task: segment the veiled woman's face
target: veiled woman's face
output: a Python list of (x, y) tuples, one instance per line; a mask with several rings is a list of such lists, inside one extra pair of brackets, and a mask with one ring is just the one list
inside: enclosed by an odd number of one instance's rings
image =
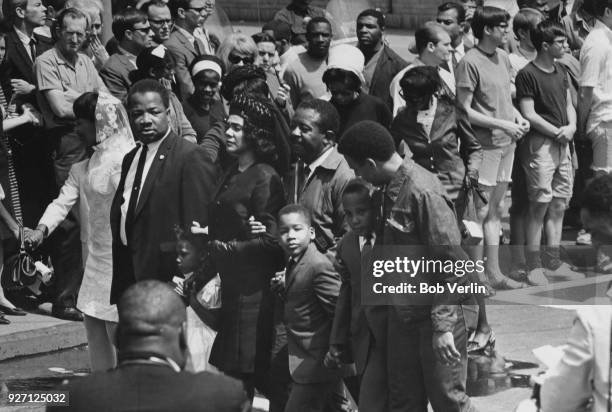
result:
[(88, 148), (92, 147), (96, 145), (96, 130), (95, 123), (89, 120), (78, 118), (77, 117), (76, 122), (75, 131), (79, 137), (83, 140)]
[(230, 115), (227, 121), (226, 140), (227, 147), (226, 148), (227, 152), (232, 155), (237, 156), (249, 150), (244, 134), (244, 118), (238, 115)]

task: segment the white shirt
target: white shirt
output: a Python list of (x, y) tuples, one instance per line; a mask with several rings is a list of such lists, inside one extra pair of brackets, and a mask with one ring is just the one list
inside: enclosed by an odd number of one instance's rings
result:
[(200, 51), (202, 54), (209, 55), (214, 55), (215, 53), (214, 45), (211, 43), (209, 34), (206, 29), (201, 27), (197, 27), (193, 33), (194, 39), (193, 41), (195, 49), (195, 38), (199, 38), (204, 46), (205, 49)]
[(35, 60), (31, 54), (31, 50), (30, 43), (32, 39), (33, 38), (29, 37), (24, 33), (16, 27), (14, 27), (14, 29), (23, 45), (28, 55), (31, 59), (33, 61)]
[[(142, 151), (142, 145), (138, 150), (131, 163), (130, 167), (126, 176), (123, 193), (123, 203), (121, 204), (120, 237), (123, 244), (127, 246), (127, 238), (125, 226), (128, 208), (129, 205), (136, 173), (137, 166), (139, 162)], [(159, 148), (162, 143), (171, 132), (170, 126), (163, 138), (147, 145), (147, 152), (137, 202), (138, 202), (143, 187), (146, 181), (146, 178)]]
[(458, 64), (465, 55), (465, 47), (462, 39), (460, 44), (455, 48), (450, 51), (448, 60), (447, 65), (448, 63), (449, 70), (453, 77), (454, 79), (453, 53)]
[(594, 27), (585, 40), (580, 55), (580, 61), (581, 71), (579, 83), (580, 87), (593, 87), (593, 97), (592, 104), (587, 123), (587, 132), (591, 131), (601, 123), (612, 121), (612, 31), (599, 20), (596, 20)]
[(307, 182), (314, 173), (317, 167), (321, 165), (326, 159), (332, 151), (333, 147), (330, 147), (314, 161), (308, 165), (309, 169), (309, 173), (305, 180)]
[[(359, 245), (360, 251), (363, 251), (363, 247), (365, 246), (367, 239), (365, 236), (359, 236)], [(370, 238), (371, 240), (371, 245), (374, 246), (376, 239), (376, 234), (374, 233), (372, 233)]]

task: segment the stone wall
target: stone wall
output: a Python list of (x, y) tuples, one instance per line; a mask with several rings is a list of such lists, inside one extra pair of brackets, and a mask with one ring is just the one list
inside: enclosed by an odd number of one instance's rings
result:
[[(437, 5), (443, 0), (374, 0), (375, 5), (386, 13), (388, 27), (412, 29), (435, 16)], [(222, 6), (232, 21), (241, 21), (265, 22), (271, 19), (276, 11), (288, 4), (289, 0), (217, 0), (218, 5)], [(314, 0), (313, 4), (324, 8), (328, 2), (327, 0)]]

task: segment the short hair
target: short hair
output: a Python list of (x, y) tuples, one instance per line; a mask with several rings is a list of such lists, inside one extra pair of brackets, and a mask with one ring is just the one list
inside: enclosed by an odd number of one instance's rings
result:
[(354, 178), (348, 182), (344, 189), (342, 193), (342, 197), (353, 194), (362, 196), (366, 198), (370, 201), (372, 200), (370, 189), (370, 185), (366, 181), (361, 178)]
[(357, 20), (361, 19), (360, 18), (368, 16), (368, 17), (372, 17), (376, 18), (378, 26), (382, 29), (386, 28), (385, 27), (385, 19), (384, 15), (380, 10), (374, 9), (367, 9), (363, 11), (357, 16)]
[(445, 12), (449, 10), (456, 10), (457, 16), (457, 22), (460, 23), (464, 22), (466, 18), (466, 11), (463, 5), (460, 4), (455, 2), (445, 2), (439, 6), (437, 10), (439, 14), (440, 13)]
[(151, 1), (144, 3), (140, 8), (141, 11), (148, 14), (149, 10), (150, 7), (155, 6), (153, 7), (164, 8), (169, 8), (167, 3), (163, 0), (151, 0)]
[(402, 91), (410, 90), (414, 95), (425, 96), (432, 95), (437, 92), (442, 88), (442, 80), (436, 67), (428, 66), (417, 66), (407, 71), (400, 80), (400, 87)]
[(328, 25), (330, 27), (330, 31), (332, 30), (332, 26), (330, 21), (327, 18), (319, 16), (318, 17), (314, 17), (308, 21), (307, 25), (306, 26), (306, 35), (307, 35), (313, 30), (314, 30), (314, 25), (323, 23)]
[(15, 12), (16, 8), (20, 8), (25, 9), (27, 6), (27, 0), (4, 0), (2, 4), (2, 13), (5, 18), (13, 22), (17, 14)]
[(165, 108), (170, 108), (170, 93), (159, 81), (152, 79), (144, 79), (138, 81), (131, 86), (128, 93), (126, 100), (126, 106), (129, 108), (131, 104), (132, 97), (137, 94), (143, 94), (151, 92), (159, 94), (161, 98)]
[(144, 23), (148, 20), (147, 16), (143, 11), (132, 8), (128, 8), (115, 14), (113, 17), (112, 28), (112, 32), (114, 36), (118, 41), (122, 41), (125, 37), (125, 30), (133, 30), (134, 25), (138, 23)]
[(266, 31), (269, 30), (273, 31), (275, 39), (278, 41), (285, 40), (291, 43), (292, 37), (291, 26), (287, 23), (283, 21), (277, 20), (272, 20), (264, 25), (262, 28), (262, 31)]
[(303, 109), (307, 110), (308, 109), (315, 111), (319, 116), (317, 123), (317, 126), (321, 132), (332, 131), (336, 136), (339, 132), (340, 128), (340, 117), (338, 112), (334, 105), (327, 101), (320, 99), (308, 99), (301, 102), (298, 106), (296, 110)]
[(170, 10), (172, 18), (177, 18), (178, 16), (178, 10), (179, 8), (183, 8), (185, 10), (189, 9), (190, 4), (190, 0), (169, 0), (167, 4)]
[(547, 43), (552, 44), (557, 37), (567, 37), (566, 33), (562, 26), (558, 23), (554, 21), (550, 20), (544, 20), (537, 25), (536, 28), (532, 29), (530, 32), (531, 39), (534, 46), (537, 51), (541, 50), (543, 43)]
[(278, 213), (278, 218), (280, 222), (281, 217), (291, 214), (297, 214), (301, 215), (309, 226), (312, 225), (312, 214), (310, 210), (304, 206), (300, 204), (289, 204), (280, 209)]
[(393, 138), (388, 130), (383, 126), (376, 122), (368, 120), (364, 120), (353, 125), (347, 129), (341, 138), (338, 147), (338, 151), (342, 154), (350, 157), (361, 164), (368, 158), (380, 161), (388, 161), (396, 151)]
[(73, 106), (73, 113), (77, 119), (83, 119), (95, 123), (96, 119), (95, 113), (99, 94), (96, 92), (87, 92), (82, 94), (74, 101)]
[(53, 29), (52, 32), (54, 36), (55, 32), (63, 30), (64, 26), (64, 22), (67, 18), (78, 19), (84, 19), (86, 23), (86, 30), (89, 26), (89, 17), (82, 11), (78, 9), (74, 8), (68, 8), (61, 10), (57, 17), (53, 25)]
[(472, 30), (475, 37), (480, 40), (483, 38), (485, 27), (494, 27), (499, 25), (502, 23), (508, 23), (510, 16), (508, 12), (500, 8), (488, 6), (476, 7), (471, 24)]
[(52, 7), (56, 10), (54, 11), (59, 11), (65, 7), (67, 0), (43, 0), (42, 3), (47, 7)]
[(268, 33), (262, 32), (255, 34), (251, 36), (256, 45), (257, 44), (264, 42), (276, 43), (276, 38)]
[(420, 54), (422, 53), (430, 42), (436, 44), (440, 41), (440, 34), (447, 33), (443, 26), (435, 22), (431, 21), (427, 22), (422, 26), (415, 32), (415, 40), (417, 53)]
[(543, 14), (539, 11), (535, 9), (531, 8), (523, 8), (513, 17), (513, 31), (516, 37), (519, 38), (519, 30), (525, 31), (529, 33), (545, 18)]
[(207, 251), (206, 247), (209, 239), (207, 235), (200, 233), (193, 233), (191, 230), (191, 224), (183, 228), (178, 225), (175, 225), (174, 228), (175, 233), (177, 242), (184, 242), (188, 243), (193, 246), (200, 253), (206, 253)]
[(592, 217), (612, 219), (612, 174), (607, 173), (594, 178), (587, 186), (583, 194), (582, 208), (586, 209)]
[(350, 71), (338, 68), (332, 68), (325, 71), (322, 77), (322, 81), (327, 85), (333, 82), (339, 82), (345, 84), (350, 90), (355, 91), (359, 91), (362, 85), (360, 80), (356, 74)]
[(252, 55), (254, 59), (258, 52), (257, 46), (251, 37), (242, 33), (233, 33), (226, 37), (217, 51), (216, 56), (222, 60), (226, 67), (230, 67), (229, 60), (228, 61), (229, 56), (233, 51), (245, 55)]

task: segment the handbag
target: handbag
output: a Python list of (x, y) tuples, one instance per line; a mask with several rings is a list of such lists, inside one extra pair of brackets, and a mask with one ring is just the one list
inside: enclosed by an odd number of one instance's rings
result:
[(478, 188), (464, 185), (460, 191), (459, 195), (456, 202), (456, 208), (459, 228), (462, 238), (462, 244), (467, 245), (478, 245), (483, 238), (482, 226), (479, 222), (475, 200), (475, 196), (478, 196), (483, 203), (487, 204), (488, 202), (484, 193)]

